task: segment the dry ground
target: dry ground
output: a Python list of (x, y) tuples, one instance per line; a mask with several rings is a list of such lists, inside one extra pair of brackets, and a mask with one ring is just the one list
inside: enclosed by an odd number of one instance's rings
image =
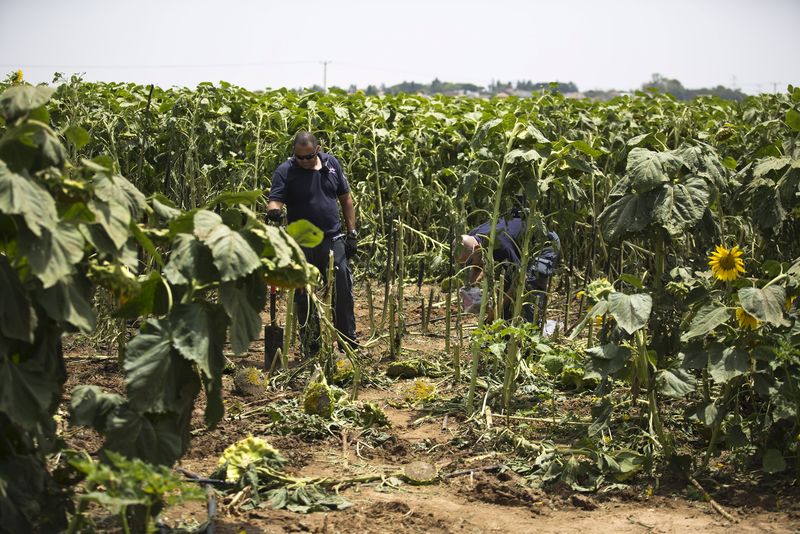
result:
[[(715, 496), (739, 522), (734, 525), (712, 510), (707, 503), (688, 499), (686, 488), (680, 485), (651, 492), (646, 485), (633, 485), (627, 490), (608, 494), (582, 495), (557, 485), (542, 490), (529, 488), (522, 479), (508, 472), (478, 471), (503, 459), (454, 448), (449, 442), (461, 423), (456, 417), (438, 417), (419, 422), (420, 413), (413, 409), (389, 405), (399, 398), (403, 380), (385, 389), (365, 388), (359, 398), (379, 403), (390, 417), (392, 438), (382, 446), (371, 447), (354, 436), (305, 443), (296, 437), (264, 435), (257, 415), (243, 419), (227, 418), (211, 431), (203, 427), (201, 405), (196, 410), (193, 445), (179, 466), (206, 476), (210, 474), (224, 448), (251, 433), (264, 436), (289, 459), (289, 471), (300, 476), (332, 475), (338, 477), (394, 470), (418, 459), (435, 464), (443, 472), (476, 468), (476, 472), (433, 485), (388, 487), (375, 483), (345, 489), (342, 495), (354, 504), (351, 508), (338, 512), (302, 514), (264, 509), (241, 513), (227, 507), (222, 499), (215, 523), (217, 533), (259, 532), (384, 533), (584, 532), (680, 533), (685, 532), (800, 532), (800, 498), (796, 489), (779, 486), (729, 487)], [(69, 392), (76, 384), (96, 384), (123, 393), (124, 387), (116, 360), (75, 344), (68, 352), (69, 379), (64, 402), (68, 402)], [(443, 323), (437, 322), (428, 336), (419, 335), (419, 326), (409, 328), (404, 348), (422, 356), (443, 353)], [(196, 503), (167, 511), (167, 524), (199, 524), (207, 518), (204, 504)], [(101, 439), (89, 429), (72, 429), (65, 432), (69, 446), (94, 452), (101, 446)], [(358, 293), (357, 319), (362, 340), (368, 336), (368, 313), (363, 290)], [(413, 285), (407, 289), (410, 324), (418, 320), (420, 296)], [(237, 364), (259, 365), (264, 344), (256, 341), (247, 357), (234, 359)], [(223, 377), (227, 401), (244, 403), (253, 402), (234, 396), (231, 375)], [(381, 346), (368, 350), (377, 369), (385, 368)], [(269, 392), (263, 403), (295, 394), (299, 391)], [(443, 315), (443, 307), (434, 307), (434, 317)], [(378, 306), (382, 295), (374, 297)]]

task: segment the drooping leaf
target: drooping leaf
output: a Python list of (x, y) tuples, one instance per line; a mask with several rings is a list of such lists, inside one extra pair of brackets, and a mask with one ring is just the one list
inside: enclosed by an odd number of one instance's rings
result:
[(63, 278), (51, 287), (42, 290), (37, 297), (44, 308), (49, 317), (57, 321), (68, 324), (84, 333), (88, 333), (95, 329), (96, 318), (93, 310), (89, 302), (89, 290), (88, 283), (82, 276), (72, 275)]
[(125, 399), (120, 395), (103, 391), (100, 387), (92, 385), (78, 385), (72, 393), (70, 404), (70, 422), (75, 425), (91, 427), (102, 431), (105, 424), (112, 411), (125, 403)]
[(715, 303), (710, 303), (699, 309), (692, 320), (689, 330), (681, 338), (684, 342), (692, 338), (705, 335), (712, 331), (720, 325), (726, 322), (730, 319), (730, 309)]
[(698, 406), (695, 412), (698, 419), (707, 427), (712, 427), (718, 415), (719, 411), (714, 402), (708, 402)]
[(209, 283), (217, 279), (218, 274), (214, 266), (210, 250), (191, 234), (178, 234), (175, 238), (169, 258), (164, 270), (165, 277), (173, 285), (185, 285), (194, 280), (203, 284)]
[(36, 236), (40, 236), (43, 229), (55, 227), (57, 216), (55, 202), (49, 193), (32, 178), (11, 171), (4, 161), (0, 160), (0, 213), (11, 215), (22, 215), (29, 230)]
[(89, 142), (91, 138), (86, 130), (80, 126), (76, 125), (68, 127), (64, 133), (65, 137), (74, 145), (77, 150), (79, 150)]
[(696, 381), (694, 376), (686, 370), (680, 369), (666, 369), (658, 372), (656, 378), (656, 382), (659, 388), (659, 392), (669, 397), (678, 398), (683, 398), (694, 391), (696, 387)]
[(749, 444), (750, 442), (747, 436), (744, 432), (741, 425), (736, 424), (729, 427), (726, 433), (725, 440), (728, 446), (734, 448), (743, 447)]
[(721, 354), (724, 346), (717, 342), (712, 342), (705, 348), (701, 342), (691, 342), (684, 351), (679, 354), (682, 358), (682, 367), (689, 369), (704, 369), (708, 366), (709, 362), (712, 358), (716, 361), (721, 358)]
[(633, 194), (627, 194), (606, 207), (598, 217), (598, 221), (608, 242), (616, 242), (625, 235), (638, 232), (644, 229), (650, 221), (652, 215), (649, 203), (643, 195)]
[(587, 355), (590, 356), (590, 363), (586, 369), (586, 377), (600, 379), (604, 377), (618, 372), (623, 369), (630, 360), (632, 354), (630, 348), (611, 343), (593, 348), (587, 349)]
[(67, 154), (64, 147), (54, 132), (48, 127), (39, 127), (34, 135), (34, 139), (39, 151), (38, 166), (40, 168), (55, 167), (61, 168), (67, 159)]
[(619, 279), (623, 281), (640, 290), (644, 290), (644, 285), (641, 280), (637, 277), (631, 274), (627, 273), (623, 273), (619, 275)]
[(605, 153), (604, 151), (595, 148), (590, 145), (586, 142), (581, 140), (571, 142), (571, 146), (584, 153), (592, 158), (597, 158)]
[(6, 255), (0, 255), (0, 333), (7, 338), (21, 340), (29, 343), (33, 341), (34, 330), (36, 326), (36, 316), (33, 312), (29, 298), (16, 273), (9, 263)]
[(147, 316), (153, 314), (163, 314), (169, 311), (169, 303), (168, 288), (165, 281), (158, 271), (154, 271), (149, 274), (147, 278), (139, 283), (136, 289), (122, 304), (118, 312), (120, 316), (132, 318)]
[(151, 200), (153, 210), (157, 215), (166, 220), (169, 221), (179, 216), (181, 213), (167, 197), (159, 193), (154, 195)]
[(65, 277), (74, 273), (75, 265), (83, 258), (85, 241), (79, 229), (73, 224), (61, 221), (56, 224), (52, 229), (42, 229), (41, 238), (29, 234), (25, 231), (21, 232), (22, 238), (19, 243), (20, 250), (28, 259), (32, 271), (41, 281), (44, 288), (50, 288)]
[(676, 156), (669, 152), (657, 152), (638, 147), (631, 150), (627, 158), (626, 174), (630, 179), (633, 190), (638, 193), (643, 193), (669, 181), (671, 173), (677, 171), (683, 162)]
[(14, 423), (29, 431), (50, 418), (49, 409), (54, 395), (58, 394), (60, 390), (60, 383), (50, 374), (45, 372), (38, 362), (27, 360), (15, 364), (9, 356), (0, 356), (0, 412), (4, 412)]
[[(126, 348), (124, 366), (128, 396), (132, 408), (138, 411), (163, 412), (174, 409), (174, 385), (177, 373), (186, 372), (186, 367), (180, 364), (184, 360), (174, 353), (168, 328), (163, 319), (148, 319), (141, 332), (131, 339)], [(187, 372), (191, 372), (190, 366)]]
[(96, 224), (104, 230), (106, 234), (113, 244), (115, 250), (121, 249), (128, 239), (128, 235), (129, 225), (131, 221), (131, 215), (126, 206), (115, 200), (107, 202), (95, 199), (91, 199), (88, 204), (89, 208), (95, 216)]
[(671, 184), (664, 184), (661, 188), (653, 206), (653, 220), (667, 230), (671, 236), (676, 237), (681, 235), (695, 226), (701, 219), (708, 205), (709, 197), (706, 182), (700, 178), (692, 177), (682, 183)]
[(786, 298), (786, 290), (781, 286), (775, 285), (771, 285), (764, 288), (752, 288), (754, 287), (743, 288), (738, 291), (739, 300), (742, 307), (748, 313), (760, 321), (769, 323), (778, 326), (787, 326), (791, 323), (784, 316), (784, 305)]
[(788, 126), (793, 130), (800, 133), (800, 111), (793, 108), (787, 111), (785, 119)]
[(187, 432), (182, 428), (181, 423), (171, 414), (162, 415), (152, 414), (141, 414), (123, 406), (114, 410), (108, 419), (103, 432), (106, 437), (104, 448), (115, 451), (129, 458), (139, 458), (154, 464), (171, 465), (181, 457), (188, 444), (184, 436)]
[(619, 327), (630, 334), (638, 330), (646, 325), (651, 313), (652, 305), (652, 298), (646, 294), (639, 294), (629, 295), (618, 292), (609, 294), (608, 299), (609, 313), (613, 315)]
[(767, 157), (759, 160), (758, 161), (753, 171), (753, 175), (758, 178), (763, 177), (774, 171), (779, 171), (786, 168), (786, 166), (790, 164), (791, 159), (787, 157)]
[(569, 339), (575, 339), (582, 330), (592, 319), (602, 316), (608, 312), (608, 302), (605, 300), (601, 300), (586, 312), (587, 313), (573, 329), (569, 336)]
[(231, 321), (231, 330), (230, 334), (232, 349), (235, 354), (241, 354), (247, 351), (251, 342), (260, 336), (262, 324), (259, 312), (263, 304), (257, 309), (251, 299), (251, 293), (254, 288), (249, 284), (239, 288), (237, 283), (229, 282), (221, 285), (220, 290), (220, 301), (223, 305)]
[(148, 207), (145, 197), (132, 183), (122, 176), (118, 175), (109, 175), (106, 173), (97, 173), (93, 178), (94, 191), (98, 198), (108, 203), (116, 203), (124, 206), (132, 217), (138, 218), (141, 213), (147, 211)]
[(6, 89), (0, 96), (0, 110), (7, 121), (12, 121), (27, 113), (47, 104), (55, 90), (46, 86), (34, 86), (26, 84), (12, 86)]
[(209, 378), (215, 376), (210, 366), (209, 357), (210, 342), (209, 335), (211, 324), (208, 310), (205, 305), (198, 303), (191, 303), (185, 304), (181, 303), (175, 306), (169, 316), (169, 326), (173, 345), (184, 358), (197, 364), (200, 370)]
[(533, 139), (537, 143), (542, 144), (546, 144), (550, 143), (547, 137), (537, 128), (533, 124), (528, 124), (525, 130), (529, 137)]
[(709, 353), (709, 374), (717, 383), (724, 383), (735, 377), (743, 374), (749, 370), (750, 366), (750, 358), (748, 353), (742, 349), (735, 347), (727, 347), (719, 353), (715, 352)]
[(153, 242), (142, 230), (137, 224), (133, 223), (131, 225), (131, 231), (135, 239), (145, 252), (151, 256), (155, 260), (159, 267), (164, 268), (164, 261), (160, 253), (156, 248)]
[(234, 231), (222, 222), (221, 217), (214, 213), (206, 210), (199, 210), (194, 217), (194, 234), (211, 249), (214, 264), (219, 271), (221, 280), (225, 282), (232, 281), (243, 277), (255, 270), (261, 265), (259, 257), (240, 233)]
[(222, 419), (224, 412), (222, 381), (222, 374), (225, 363), (223, 352), (228, 322), (224, 309), (220, 306), (214, 306), (209, 310), (211, 326), (209, 333), (209, 345), (208, 364), (211, 371), (211, 379), (203, 375), (203, 385), (207, 400), (205, 414), (205, 424), (212, 428)]
[(322, 241), (324, 237), (324, 233), (317, 227), (307, 220), (303, 219), (288, 224), (286, 229), (287, 233), (302, 247), (309, 248), (313, 248), (319, 245)]

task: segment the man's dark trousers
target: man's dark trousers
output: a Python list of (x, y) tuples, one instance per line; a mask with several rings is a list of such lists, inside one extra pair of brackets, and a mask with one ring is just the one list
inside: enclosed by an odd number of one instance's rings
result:
[[(333, 305), (334, 325), (336, 329), (345, 340), (354, 343), (356, 330), (354, 310), (354, 302), (352, 290), (352, 274), (345, 255), (345, 243), (343, 237), (336, 238), (326, 236), (320, 245), (314, 248), (303, 248), (307, 261), (318, 268), (322, 276), (323, 282), (327, 283), (329, 252), (333, 249), (334, 261), (334, 298)], [(295, 304), (303, 348), (304, 357), (315, 355), (320, 350), (320, 329), (318, 311), (313, 307), (305, 290), (298, 290), (295, 294)]]

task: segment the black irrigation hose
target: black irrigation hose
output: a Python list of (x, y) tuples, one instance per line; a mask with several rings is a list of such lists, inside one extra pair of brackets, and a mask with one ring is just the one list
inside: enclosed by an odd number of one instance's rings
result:
[(198, 532), (203, 532), (206, 534), (215, 534), (215, 529), (214, 521), (217, 511), (217, 500), (212, 486), (217, 486), (223, 488), (235, 488), (237, 485), (223, 480), (204, 478), (197, 474), (182, 468), (176, 466), (175, 470), (184, 475), (186, 479), (199, 484), (205, 489), (207, 500), (207, 519), (204, 524), (204, 528), (199, 529)]
[(231, 488), (236, 487), (236, 484), (228, 482), (224, 480), (205, 478), (197, 474), (180, 467), (176, 467), (175, 470), (184, 475), (186, 479), (203, 485), (210, 485), (225, 488)]

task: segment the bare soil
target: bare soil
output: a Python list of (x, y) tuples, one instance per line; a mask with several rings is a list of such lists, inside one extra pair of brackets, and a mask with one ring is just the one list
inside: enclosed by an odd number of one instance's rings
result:
[[(251, 433), (266, 438), (288, 458), (288, 471), (295, 475), (344, 477), (396, 470), (415, 460), (430, 462), (442, 472), (467, 471), (434, 485), (394, 487), (377, 483), (356, 485), (341, 492), (354, 506), (342, 511), (302, 515), (282, 510), (259, 509), (242, 513), (220, 497), (215, 525), (217, 533), (298, 532), (327, 533), (410, 533), (559, 532), (606, 533), (755, 532), (800, 533), (800, 491), (784, 485), (767, 486), (762, 482), (720, 484), (711, 494), (738, 522), (733, 524), (714, 511), (708, 503), (688, 498), (693, 494), (681, 483), (655, 490), (645, 480), (613, 493), (579, 494), (559, 483), (542, 489), (531, 488), (522, 477), (508, 471), (480, 470), (501, 463), (502, 456), (460, 449), (449, 443), (464, 422), (458, 416), (438, 416), (419, 421), (424, 413), (397, 404), (408, 381), (400, 380), (385, 389), (367, 386), (358, 398), (379, 403), (391, 421), (391, 439), (376, 447), (360, 440), (358, 435), (305, 441), (297, 437), (265, 434), (257, 416), (227, 417), (213, 430), (204, 428), (202, 399), (194, 411), (192, 447), (178, 465), (206, 477), (213, 471), (224, 448)], [(68, 347), (68, 381), (61, 412), (66, 417), (70, 391), (78, 384), (94, 384), (124, 394), (124, 382), (115, 356), (96, 353), (77, 342)], [(422, 335), (419, 326), (410, 326), (403, 343), (407, 355), (439, 358), (444, 348), (444, 321), (432, 323), (428, 335)], [(302, 383), (294, 390), (268, 392), (265, 399), (255, 400), (234, 395), (232, 375), (223, 377), (226, 404), (246, 411), (302, 392)], [(198, 525), (208, 518), (204, 503), (193, 503), (166, 511), (165, 522), (170, 525)], [(102, 438), (92, 430), (62, 426), (65, 438), (70, 447), (95, 453), (102, 445)], [(363, 289), (357, 296), (357, 318), (360, 340), (369, 338), (368, 307)], [(415, 285), (407, 288), (407, 323), (418, 322), (420, 296), (429, 294), (426, 286), (418, 295)], [(237, 365), (262, 365), (263, 342), (254, 342), (247, 356), (232, 358)], [(559, 409), (585, 415), (589, 404), (567, 395), (559, 401)], [(386, 369), (385, 342), (366, 349), (376, 370)], [(374, 288), (376, 318), (380, 318), (382, 290)], [(433, 318), (444, 315), (443, 306), (434, 306)], [(557, 430), (542, 422), (543, 435)], [(442, 379), (439, 386), (446, 393), (449, 381)]]

